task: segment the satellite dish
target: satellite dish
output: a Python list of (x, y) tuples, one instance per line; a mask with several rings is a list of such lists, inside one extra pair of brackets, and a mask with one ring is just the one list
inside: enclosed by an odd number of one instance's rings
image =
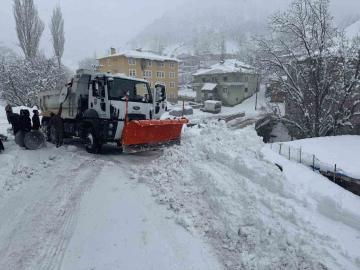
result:
[(68, 92), (69, 92), (67, 87), (65, 87), (61, 90), (59, 98), (59, 102), (60, 104), (64, 102), (65, 102), (66, 98), (67, 100)]

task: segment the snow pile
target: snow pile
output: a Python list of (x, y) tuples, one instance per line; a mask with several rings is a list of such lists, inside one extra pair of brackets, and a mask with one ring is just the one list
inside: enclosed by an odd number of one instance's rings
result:
[[(351, 252), (352, 245), (339, 245), (332, 234), (323, 234), (321, 228), (314, 227), (304, 216), (309, 215), (317, 217), (322, 215), (302, 192), (306, 187), (301, 187), (301, 178), (297, 189), (285, 179), (277, 167), (262, 158), (262, 141), (251, 128), (234, 131), (227, 129), (224, 123), (213, 122), (198, 128), (185, 129), (182, 145), (165, 150), (162, 156), (144, 168), (133, 168), (133, 174), (135, 179), (150, 186), (158, 202), (167, 206), (171, 210), (178, 224), (195, 234), (199, 234), (206, 238), (214, 247), (219, 257), (227, 269), (327, 269), (357, 269), (360, 264), (360, 257)], [(354, 223), (350, 229), (347, 224), (342, 227), (359, 237), (360, 227)], [(333, 202), (329, 197), (328, 206), (325, 199), (321, 201), (324, 208), (333, 206)], [(340, 226), (339, 223), (332, 221), (327, 224), (330, 228)], [(350, 214), (352, 220), (358, 220), (360, 215)], [(356, 206), (360, 202), (354, 200)]]

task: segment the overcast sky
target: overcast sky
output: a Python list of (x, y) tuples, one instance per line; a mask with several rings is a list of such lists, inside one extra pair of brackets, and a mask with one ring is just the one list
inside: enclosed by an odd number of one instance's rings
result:
[[(148, 24), (155, 19), (161, 17), (168, 9), (174, 9), (178, 6), (189, 0), (33, 0), (38, 8), (41, 19), (45, 22), (46, 26), (42, 39), (41, 48), (47, 55), (51, 55), (49, 24), (52, 11), (55, 5), (60, 5), (62, 9), (65, 22), (66, 44), (64, 58), (64, 64), (76, 69), (79, 59), (96, 54), (101, 56), (110, 46), (121, 47), (132, 38)], [(0, 0), (0, 43), (14, 49), (18, 50), (17, 41), (12, 10), (12, 0)], [(360, 13), (360, 0), (333, 0), (333, 12), (342, 13)], [(271, 5), (272, 0), (263, 0), (263, 5)], [(207, 0), (191, 0), (194, 1), (203, 1), (206, 5)], [(217, 0), (225, 2), (231, 0)]]

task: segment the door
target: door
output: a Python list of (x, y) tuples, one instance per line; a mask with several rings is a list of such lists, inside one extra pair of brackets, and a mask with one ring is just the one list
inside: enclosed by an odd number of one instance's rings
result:
[(106, 78), (99, 78), (97, 77), (92, 81), (91, 88), (89, 96), (89, 108), (93, 109), (98, 113), (99, 117), (105, 119), (109, 119), (110, 117), (110, 104), (108, 98), (107, 83)]

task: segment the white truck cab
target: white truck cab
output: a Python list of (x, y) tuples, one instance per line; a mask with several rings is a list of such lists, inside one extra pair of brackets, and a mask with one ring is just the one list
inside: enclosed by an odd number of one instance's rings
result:
[(93, 73), (89, 71), (80, 70), (61, 93), (47, 92), (41, 93), (39, 102), (43, 113), (43, 125), (48, 131), (50, 138), (54, 138), (51, 133), (53, 129), (48, 126), (50, 113), (58, 113), (61, 103), (62, 109), (62, 117), (64, 121), (64, 135), (68, 137), (79, 137), (84, 139), (88, 152), (96, 152), (100, 148), (102, 144), (109, 142), (120, 142), (126, 114), (126, 112), (129, 120), (137, 120), (158, 119), (167, 110), (165, 88), (163, 85), (156, 85), (154, 90), (151, 90), (149, 84), (146, 80), (137, 79), (120, 74), (100, 73)]

